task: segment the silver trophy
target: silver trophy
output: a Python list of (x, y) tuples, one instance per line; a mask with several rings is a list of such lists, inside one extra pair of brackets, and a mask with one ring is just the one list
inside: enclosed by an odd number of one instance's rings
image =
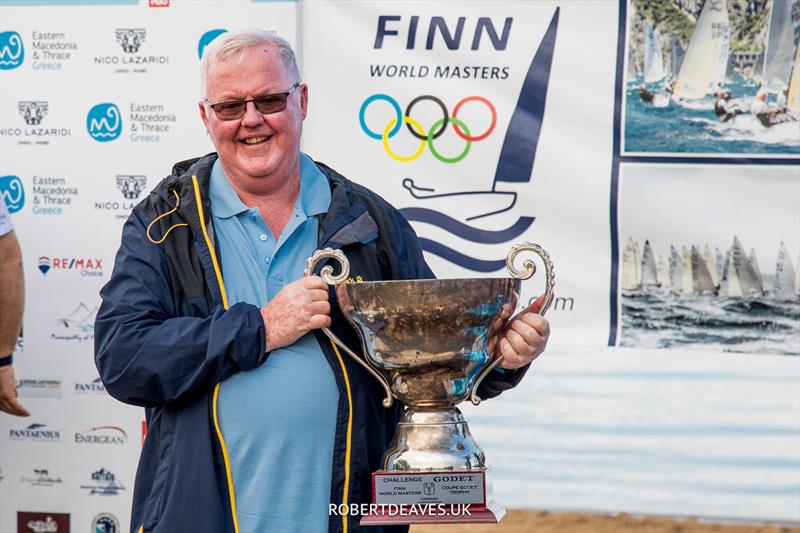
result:
[[(467, 423), (457, 405), (469, 397), (474, 405), (481, 403), (476, 391), (484, 378), (503, 362), (496, 345), (507, 323), (516, 311), (522, 280), (532, 277), (537, 269), (532, 260), (525, 260), (520, 271), (513, 264), (521, 252), (533, 252), (541, 258), (545, 267), (546, 285), (540, 314), (544, 315), (553, 300), (554, 274), (549, 255), (538, 244), (524, 243), (514, 246), (507, 257), (508, 278), (475, 278), (463, 279), (347, 282), (350, 264), (341, 250), (319, 250), (308, 260), (305, 276), (311, 275), (319, 261), (334, 259), (341, 267), (338, 276), (331, 265), (325, 265), (319, 274), (325, 282), (334, 286), (340, 308), (357, 332), (362, 344), (363, 357), (352, 351), (328, 327), (322, 330), (333, 342), (373, 375), (385, 389), (384, 407), (390, 407), (395, 398), (406, 406), (389, 449), (384, 454), (381, 469), (373, 474), (373, 501), (381, 510), (363, 517), (362, 525), (394, 523), (437, 522), (498, 521), (505, 512), (487, 494), (485, 453), (471, 436)], [(436, 517), (390, 516), (384, 511), (392, 506), (419, 506), (437, 512), (446, 510)], [(454, 506), (472, 506), (469, 515), (453, 516)]]

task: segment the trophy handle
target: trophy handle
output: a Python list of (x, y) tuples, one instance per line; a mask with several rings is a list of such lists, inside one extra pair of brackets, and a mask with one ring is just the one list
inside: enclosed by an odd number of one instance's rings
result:
[[(308, 277), (312, 275), (316, 264), (325, 259), (334, 259), (339, 262), (342, 271), (337, 275), (333, 275), (333, 267), (330, 265), (325, 265), (320, 272), (320, 276), (327, 284), (335, 286), (341, 283), (347, 279), (350, 267), (348, 260), (342, 251), (338, 249), (326, 248), (322, 250), (318, 250), (307, 260), (307, 264), (304, 273), (304, 277)], [(379, 381), (385, 390), (386, 396), (382, 401), (383, 406), (388, 408), (393, 404), (393, 398), (388, 383), (385, 378), (381, 375), (346, 345), (327, 327), (322, 327), (322, 331), (333, 343), (349, 355)]]
[[(533, 252), (539, 256), (545, 266), (546, 284), (543, 302), (539, 314), (544, 316), (553, 301), (554, 292), (554, 269), (548, 253), (538, 244), (524, 242), (513, 246), (507, 257), (506, 265), (507, 269), (513, 278), (524, 280), (531, 278), (536, 273), (536, 265), (531, 259), (523, 261), (521, 270), (517, 270), (514, 265), (514, 261), (521, 252)], [(479, 375), (472, 389), (470, 400), (474, 405), (478, 405), (481, 401), (476, 392), (480, 384), (487, 375), (501, 364), (503, 359), (502, 355), (498, 355), (491, 362)]]

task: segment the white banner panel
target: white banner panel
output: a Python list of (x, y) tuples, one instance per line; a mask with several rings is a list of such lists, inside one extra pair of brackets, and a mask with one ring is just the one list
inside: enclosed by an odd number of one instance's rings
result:
[[(438, 277), (506, 276), (505, 257), (512, 244), (523, 241), (538, 242), (550, 252), (555, 266), (557, 299), (552, 310), (553, 343), (606, 344), (608, 336), (610, 247), (608, 199), (611, 172), (614, 88), (618, 14), (616, 2), (542, 2), (447, 2), (307, 2), (303, 8), (304, 73), (310, 88), (310, 109), (304, 132), (304, 150), (356, 181), (376, 190), (404, 213), (422, 239), (427, 258)], [(542, 291), (542, 269), (533, 282), (523, 283), (523, 302)]]

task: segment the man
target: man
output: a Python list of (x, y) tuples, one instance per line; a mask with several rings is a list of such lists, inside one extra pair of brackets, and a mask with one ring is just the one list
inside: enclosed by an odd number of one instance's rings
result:
[[(301, 82), (293, 52), (286, 41), (268, 32), (227, 32), (207, 47), (201, 64), (203, 97), (198, 110), (218, 153), (180, 163), (133, 212), (125, 226), (112, 277), (101, 293), (103, 300), (96, 322), (96, 362), (108, 392), (122, 401), (147, 408), (148, 435), (144, 443), (133, 496), (132, 530), (154, 531), (274, 532), (359, 531), (358, 517), (328, 516), (329, 504), (369, 503), (372, 474), (391, 438), (402, 407), (383, 409), (380, 387), (367, 371), (340, 353), (319, 330), (327, 325), (354, 350), (359, 344), (339, 309), (329, 303), (327, 285), (317, 276), (302, 278), (306, 260), (319, 247), (341, 248), (351, 261), (351, 271), (366, 280), (432, 278), (413, 230), (397, 211), (381, 198), (298, 151), (303, 123), (308, 108), (309, 88)], [(534, 358), (543, 350), (549, 333), (546, 320), (528, 312), (513, 322), (501, 344), (505, 367), (485, 380), (480, 397), (492, 397), (517, 384)]]
[(17, 416), (29, 416), (29, 412), (18, 402), (12, 354), (21, 329), (24, 305), (24, 279), (21, 252), (4, 199), (0, 198), (0, 411)]
[(737, 105), (731, 102), (732, 94), (730, 90), (723, 89), (721, 88), (716, 94), (717, 100), (715, 101), (714, 110), (716, 115), (722, 122), (726, 122), (735, 117), (743, 113), (742, 109)]

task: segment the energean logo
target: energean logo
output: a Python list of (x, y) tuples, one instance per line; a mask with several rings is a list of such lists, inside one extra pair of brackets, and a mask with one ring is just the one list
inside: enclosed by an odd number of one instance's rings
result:
[(98, 426), (81, 433), (75, 433), (73, 441), (77, 444), (89, 444), (118, 445), (127, 443), (127, 433), (121, 428), (117, 426)]

